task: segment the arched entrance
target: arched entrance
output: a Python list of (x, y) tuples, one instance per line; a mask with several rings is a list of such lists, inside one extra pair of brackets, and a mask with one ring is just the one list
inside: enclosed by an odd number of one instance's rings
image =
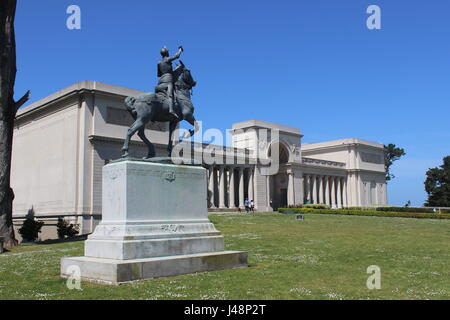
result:
[(275, 210), (282, 207), (287, 207), (288, 203), (288, 177), (285, 164), (289, 163), (290, 158), (290, 154), (287, 147), (283, 143), (279, 142), (274, 142), (270, 147), (268, 153), (269, 158), (276, 157), (276, 151), (272, 156), (272, 150), (278, 150), (279, 171), (277, 175), (270, 176), (270, 188), (269, 193), (271, 198), (272, 204), (272, 208)]

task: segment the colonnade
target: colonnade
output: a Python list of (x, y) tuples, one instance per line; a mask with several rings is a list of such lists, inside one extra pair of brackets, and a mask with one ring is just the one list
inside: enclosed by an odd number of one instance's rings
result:
[(346, 177), (312, 174), (304, 174), (304, 180), (305, 201), (315, 204), (326, 204), (334, 208), (348, 207), (348, 202), (347, 181)]
[(254, 200), (254, 168), (252, 167), (233, 166), (221, 165), (215, 165), (207, 168), (208, 172), (208, 204), (209, 208), (228, 209), (244, 208), (244, 201), (246, 197), (249, 200)]

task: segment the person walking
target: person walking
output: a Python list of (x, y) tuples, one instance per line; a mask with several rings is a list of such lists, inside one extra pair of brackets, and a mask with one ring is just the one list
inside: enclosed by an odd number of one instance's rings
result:
[(248, 199), (246, 198), (244, 201), (244, 203), (245, 209), (247, 213), (250, 211), (250, 204)]

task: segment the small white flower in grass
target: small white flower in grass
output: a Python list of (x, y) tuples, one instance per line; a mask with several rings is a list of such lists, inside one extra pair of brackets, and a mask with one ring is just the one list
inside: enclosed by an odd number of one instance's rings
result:
[(331, 293), (327, 293), (326, 296), (327, 297), (331, 299), (334, 299), (341, 300), (345, 298), (345, 296), (341, 294), (334, 292), (329, 292)]
[(293, 288), (289, 290), (291, 293), (295, 293), (299, 295), (311, 295), (312, 291), (308, 289), (303, 287), (299, 287), (297, 288)]

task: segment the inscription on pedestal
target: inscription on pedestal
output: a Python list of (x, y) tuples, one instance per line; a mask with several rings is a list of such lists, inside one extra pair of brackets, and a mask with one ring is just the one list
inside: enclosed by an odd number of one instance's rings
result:
[(183, 232), (184, 230), (184, 226), (182, 225), (162, 225), (160, 229), (166, 232), (173, 232), (171, 233)]
[(164, 174), (164, 178), (169, 181), (171, 182), (175, 180), (175, 172), (171, 171), (166, 171)]

